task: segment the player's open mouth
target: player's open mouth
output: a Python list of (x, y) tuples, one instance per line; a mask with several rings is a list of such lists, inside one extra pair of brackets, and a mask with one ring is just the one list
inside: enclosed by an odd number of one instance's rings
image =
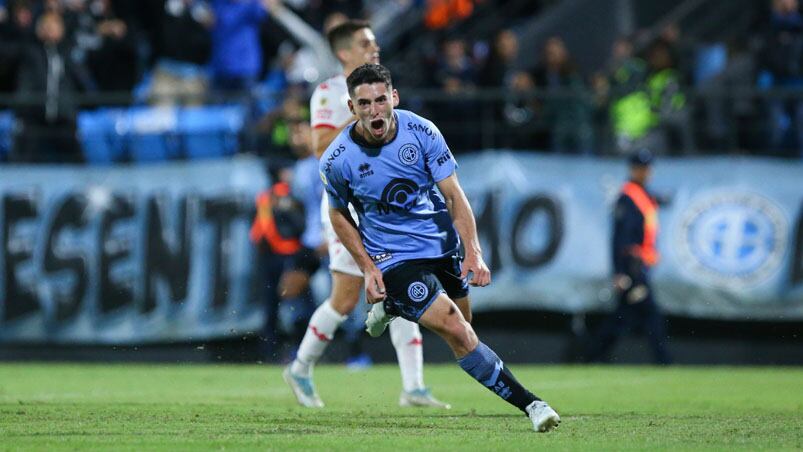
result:
[(370, 122), (370, 124), (371, 128), (374, 133), (381, 133), (384, 127), (384, 120), (382, 119), (377, 119)]

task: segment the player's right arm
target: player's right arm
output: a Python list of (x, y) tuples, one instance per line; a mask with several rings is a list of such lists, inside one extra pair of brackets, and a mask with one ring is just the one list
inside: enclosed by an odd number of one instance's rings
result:
[(343, 129), (355, 119), (353, 116), (338, 126), (318, 125), (313, 127), (311, 140), (313, 148), (318, 159), (320, 159), (327, 147)]
[[(328, 214), (334, 231), (340, 241), (352, 256), (364, 275), (364, 280), (366, 291), (366, 299), (369, 304), (379, 302), (385, 299), (385, 288), (381, 272), (376, 266), (364, 247), (358, 228), (348, 208), (349, 198), (349, 176), (343, 174), (343, 170), (340, 166), (343, 162), (337, 160), (336, 154), (325, 153), (322, 157), (319, 164), (320, 173), (329, 201), (330, 208)], [(335, 148), (335, 152), (344, 153), (340, 146)]]
[[(385, 289), (381, 271), (375, 265), (365, 249), (357, 227), (347, 207), (330, 208), (329, 215), (333, 228), (339, 239), (352, 256), (363, 273), (366, 292), (366, 299), (369, 304), (373, 304), (385, 300)], [(330, 203), (332, 199), (330, 196)]]

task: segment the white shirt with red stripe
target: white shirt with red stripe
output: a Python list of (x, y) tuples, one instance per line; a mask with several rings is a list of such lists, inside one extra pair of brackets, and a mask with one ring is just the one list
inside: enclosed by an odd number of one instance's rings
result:
[(348, 107), (348, 92), (345, 75), (341, 74), (326, 80), (317, 86), (313, 93), (310, 103), (311, 121), (311, 126), (313, 129), (323, 127), (335, 129), (341, 126), (353, 116)]
[[(345, 76), (341, 74), (328, 79), (317, 86), (313, 93), (310, 103), (311, 121), (311, 128), (327, 128), (336, 129), (354, 117), (348, 107), (348, 91)], [(323, 195), (321, 205), (321, 218), (324, 236), (327, 241), (330, 260), (329, 266), (331, 270), (355, 276), (362, 276), (360, 269), (336, 234), (329, 218), (329, 205), (327, 196)], [(358, 221), (356, 212), (351, 204), (349, 209), (354, 220)]]

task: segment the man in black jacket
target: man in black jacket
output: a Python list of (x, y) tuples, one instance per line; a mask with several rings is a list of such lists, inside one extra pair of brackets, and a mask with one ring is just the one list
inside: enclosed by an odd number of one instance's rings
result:
[(70, 51), (64, 40), (65, 30), (63, 19), (57, 12), (47, 12), (40, 17), (36, 26), (37, 41), (27, 48), (23, 53), (18, 76), (18, 96), (20, 101), (17, 113), (22, 125), (11, 160), (18, 162), (83, 162), (83, 157), (76, 138), (76, 121), (77, 107), (74, 96), (80, 86), (84, 86), (88, 78), (86, 70), (71, 60)]

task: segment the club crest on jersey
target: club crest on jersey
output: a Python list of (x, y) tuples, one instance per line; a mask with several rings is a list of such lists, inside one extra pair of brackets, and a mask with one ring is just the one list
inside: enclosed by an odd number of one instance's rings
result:
[(400, 149), (398, 154), (400, 162), (407, 166), (411, 166), (417, 163), (419, 158), (419, 151), (415, 145), (411, 144), (404, 144)]
[(407, 294), (411, 301), (416, 302), (420, 302), (425, 300), (428, 294), (428, 289), (426, 285), (419, 281), (411, 283), (408, 287)]

